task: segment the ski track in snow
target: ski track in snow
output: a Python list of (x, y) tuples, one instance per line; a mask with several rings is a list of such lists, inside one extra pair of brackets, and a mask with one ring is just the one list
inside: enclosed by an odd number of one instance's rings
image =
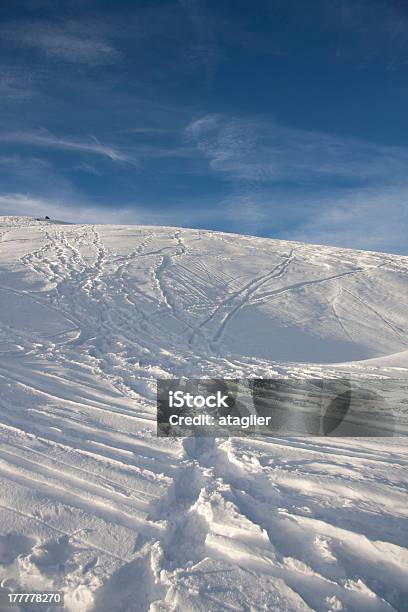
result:
[[(175, 228), (77, 225), (39, 222), (29, 218), (1, 217), (0, 224), (0, 580), (4, 588), (64, 590), (66, 610), (108, 612), (183, 610), (341, 610), (374, 611), (408, 610), (408, 454), (404, 439), (230, 438), (161, 439), (155, 436), (155, 379), (165, 376), (222, 377), (331, 375), (382, 375), (408, 380), (407, 257)], [(404, 364), (394, 367), (375, 358), (399, 353)], [(297, 333), (298, 343), (291, 341), (292, 329)], [(262, 353), (256, 351), (263, 337)]]

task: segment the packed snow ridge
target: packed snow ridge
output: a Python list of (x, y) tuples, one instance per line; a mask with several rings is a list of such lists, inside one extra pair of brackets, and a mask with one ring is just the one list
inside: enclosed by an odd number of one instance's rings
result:
[(63, 590), (66, 610), (74, 612), (265, 610), (339, 610), (374, 611), (407, 610), (408, 592), (407, 450), (404, 438), (365, 439), (297, 438), (164, 439), (156, 437), (156, 379), (172, 376), (258, 377), (324, 375), (391, 376), (408, 386), (408, 257), (204, 231), (161, 227), (72, 225), (16, 217), (0, 217), (0, 581), (8, 590)]

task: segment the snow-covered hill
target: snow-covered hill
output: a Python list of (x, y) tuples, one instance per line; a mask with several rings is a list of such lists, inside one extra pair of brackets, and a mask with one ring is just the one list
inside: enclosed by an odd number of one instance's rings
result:
[(155, 379), (170, 376), (222, 376), (235, 377), (343, 373), (384, 375), (408, 379), (408, 257), (193, 230), (159, 227), (70, 225), (16, 217), (1, 217), (0, 224), (0, 575), (4, 587), (24, 589), (64, 589), (67, 610), (107, 612), (183, 610), (408, 610), (407, 448), (404, 439), (240, 439), (164, 439), (156, 437)]

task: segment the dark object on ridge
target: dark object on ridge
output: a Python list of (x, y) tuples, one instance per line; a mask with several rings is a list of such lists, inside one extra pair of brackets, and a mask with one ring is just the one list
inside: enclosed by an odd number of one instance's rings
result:
[(45, 220), (50, 220), (50, 217), (49, 216), (45, 216)]

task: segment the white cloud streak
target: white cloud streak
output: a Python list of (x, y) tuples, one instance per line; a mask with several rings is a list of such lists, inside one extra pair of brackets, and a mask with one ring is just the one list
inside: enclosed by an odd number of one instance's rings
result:
[(405, 176), (408, 159), (408, 151), (403, 148), (372, 144), (354, 139), (290, 128), (278, 124), (270, 120), (262, 120), (255, 118), (232, 118), (214, 114), (209, 114), (189, 124), (186, 131), (187, 135), (196, 145), (198, 149), (209, 161), (210, 168), (235, 180), (263, 182), (276, 182), (286, 180), (305, 182), (333, 177), (368, 180), (393, 178)]
[(19, 46), (38, 50), (51, 59), (89, 66), (95, 66), (115, 63), (121, 59), (121, 54), (98, 28), (98, 24), (78, 23), (74, 21), (60, 22), (32, 22), (12, 27), (4, 34), (15, 44)]
[(406, 172), (408, 164), (408, 151), (401, 147), (394, 147), (365, 142), (354, 139), (288, 128), (267, 120), (230, 118), (219, 115), (207, 115), (190, 124), (187, 129), (188, 137), (208, 161), (211, 171), (225, 177), (233, 191), (223, 203), (237, 231), (260, 233), (314, 243), (320, 243), (356, 248), (408, 253), (408, 178)]
[(20, 143), (24, 145), (43, 147), (87, 153), (106, 157), (115, 162), (120, 162), (135, 163), (132, 157), (123, 152), (111, 145), (101, 144), (96, 137), (92, 136), (87, 140), (78, 140), (55, 137), (47, 131), (29, 132), (17, 132), (0, 133), (0, 142)]

